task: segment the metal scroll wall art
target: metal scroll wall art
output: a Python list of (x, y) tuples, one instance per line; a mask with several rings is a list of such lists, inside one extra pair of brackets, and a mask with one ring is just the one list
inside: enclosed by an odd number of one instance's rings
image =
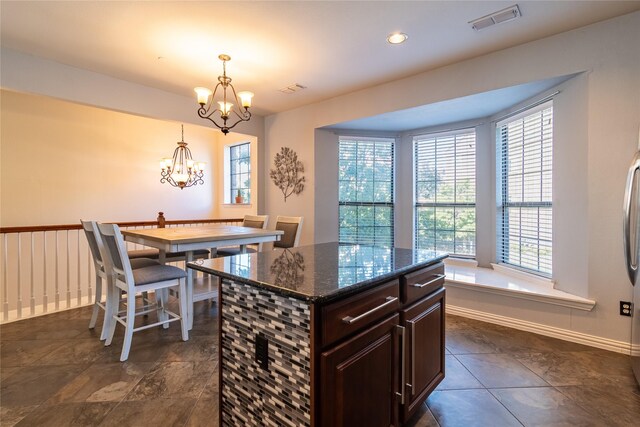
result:
[(304, 167), (301, 161), (299, 161), (296, 152), (287, 147), (282, 147), (279, 153), (274, 156), (274, 168), (270, 170), (270, 177), (274, 183), (283, 193), (285, 203), (289, 196), (300, 194), (304, 188), (305, 178), (302, 174), (304, 173)]

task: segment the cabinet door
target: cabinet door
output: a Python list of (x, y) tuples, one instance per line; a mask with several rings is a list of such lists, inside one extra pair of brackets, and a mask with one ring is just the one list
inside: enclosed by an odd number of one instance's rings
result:
[(336, 347), (322, 353), (321, 358), (321, 425), (336, 427), (376, 426), (385, 427), (397, 425), (398, 416), (396, 394), (400, 385), (398, 380), (399, 350), (399, 315), (395, 315), (375, 325)]
[(441, 289), (406, 309), (401, 312), (401, 323), (406, 329), (406, 374), (404, 380), (407, 397), (402, 412), (402, 419), (407, 420), (424, 401), (433, 390), (444, 378), (444, 328), (445, 324), (444, 313), (444, 304), (445, 290)]

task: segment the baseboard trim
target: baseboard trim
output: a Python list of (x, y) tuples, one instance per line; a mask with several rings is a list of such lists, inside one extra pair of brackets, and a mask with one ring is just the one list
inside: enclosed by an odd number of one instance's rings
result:
[(624, 354), (631, 355), (631, 346), (629, 342), (620, 341), (596, 336), (528, 321), (508, 317), (447, 304), (446, 309), (448, 314), (456, 315), (512, 328), (577, 343), (593, 347)]

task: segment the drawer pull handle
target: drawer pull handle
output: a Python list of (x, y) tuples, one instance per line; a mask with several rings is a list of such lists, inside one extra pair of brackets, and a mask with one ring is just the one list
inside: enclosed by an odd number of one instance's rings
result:
[(405, 404), (405, 388), (403, 385), (405, 382), (406, 367), (405, 366), (405, 355), (406, 347), (405, 338), (406, 340), (405, 332), (405, 328), (401, 326), (395, 326), (399, 333), (399, 335), (402, 339), (400, 346), (401, 350), (401, 371), (400, 388), (401, 388), (400, 392), (395, 392), (395, 395), (400, 398), (400, 404), (403, 405)]
[(416, 370), (415, 365), (415, 359), (416, 361), (415, 352), (416, 345), (415, 338), (416, 335), (415, 330), (415, 321), (410, 321), (410, 320), (406, 322), (409, 323), (411, 327), (410, 332), (411, 330), (411, 384), (406, 384), (411, 390), (411, 396), (413, 396), (415, 391), (414, 386), (416, 382), (415, 379), (415, 374)]
[(389, 296), (386, 298), (386, 302), (370, 310), (355, 317), (349, 316), (343, 317), (342, 321), (347, 324), (352, 324), (372, 314), (397, 301), (398, 299), (397, 297)]
[(414, 284), (412, 285), (413, 287), (422, 288), (431, 284), (435, 282), (444, 278), (445, 278), (445, 274), (438, 274), (432, 277), (435, 277), (431, 280), (425, 283), (421, 284)]

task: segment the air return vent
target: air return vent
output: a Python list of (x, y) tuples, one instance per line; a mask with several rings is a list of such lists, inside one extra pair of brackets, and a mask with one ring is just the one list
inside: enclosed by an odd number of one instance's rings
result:
[(483, 30), (496, 24), (507, 22), (522, 16), (518, 4), (512, 6), (493, 13), (469, 22), (473, 29), (477, 31)]
[(299, 91), (306, 88), (307, 87), (297, 83), (293, 84), (283, 88), (279, 89), (279, 91), (284, 93), (289, 94)]

